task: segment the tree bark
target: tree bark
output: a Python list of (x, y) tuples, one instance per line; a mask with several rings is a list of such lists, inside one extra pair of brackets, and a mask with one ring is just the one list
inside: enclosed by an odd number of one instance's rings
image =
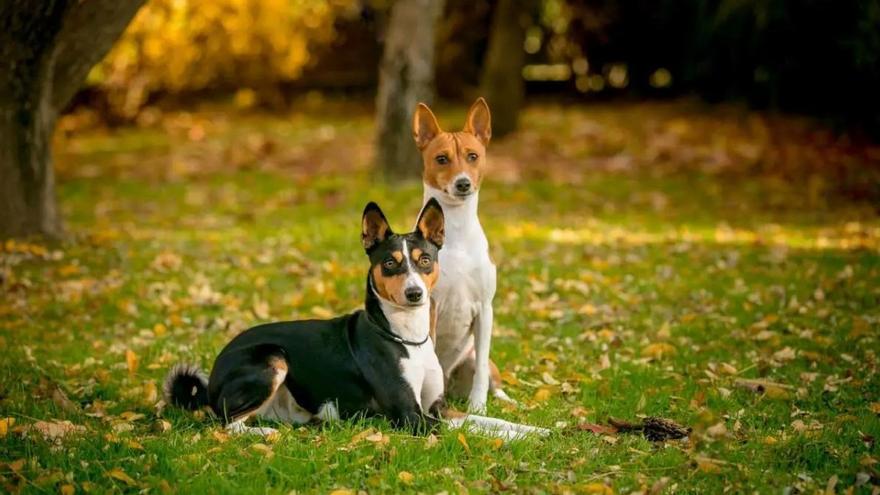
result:
[(529, 20), (534, 9), (534, 0), (499, 0), (493, 17), (489, 42), (483, 73), (481, 79), (481, 91), (492, 109), (492, 127), (493, 137), (498, 138), (510, 133), (517, 128), (519, 113), (523, 104), (525, 92), (525, 85), (522, 75), (522, 71), (525, 61), (524, 41)]
[(413, 141), (411, 124), (413, 113), (418, 102), (431, 102), (433, 98), (434, 60), (434, 29), (436, 20), (442, 10), (443, 0), (397, 0), (393, 5), (385, 37), (383, 56), (380, 64), (377, 103), (376, 165), (387, 180), (398, 180), (419, 177), (421, 170), (421, 159)]
[(51, 162), (51, 142), (57, 116), (84, 82), (92, 66), (103, 58), (145, 0), (8, 0), (0, 4), (0, 238), (39, 234), (55, 237), (61, 235), (61, 221), (56, 203), (54, 174)]

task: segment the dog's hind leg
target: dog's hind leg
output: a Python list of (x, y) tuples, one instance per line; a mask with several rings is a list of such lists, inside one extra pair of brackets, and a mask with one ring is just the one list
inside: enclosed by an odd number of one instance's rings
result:
[[(467, 398), (471, 391), (475, 369), (475, 354), (472, 350), (451, 372), (447, 384), (446, 393), (449, 397), (458, 398)], [(495, 398), (508, 403), (516, 405), (519, 404), (504, 391), (500, 371), (497, 365), (490, 358), (489, 363), (490, 373), (489, 390)]]
[(282, 354), (271, 349), (267, 349), (259, 347), (244, 349), (222, 357), (224, 362), (218, 361), (218, 365), (235, 364), (218, 378), (216, 388), (212, 387), (212, 406), (217, 414), (227, 423), (226, 429), (232, 433), (248, 433), (266, 436), (278, 432), (272, 428), (246, 426), (246, 420), (260, 415), (273, 407), (276, 397), (284, 383), (288, 370), (287, 362)]

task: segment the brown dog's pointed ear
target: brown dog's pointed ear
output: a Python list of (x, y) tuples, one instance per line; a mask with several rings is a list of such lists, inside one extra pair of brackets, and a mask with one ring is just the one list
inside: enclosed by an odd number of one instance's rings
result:
[(368, 252), (379, 243), (392, 234), (391, 229), (384, 214), (376, 203), (371, 202), (366, 205), (362, 219), (362, 231), (361, 238), (364, 249)]
[(464, 131), (474, 134), (480, 140), (484, 146), (487, 146), (491, 138), (491, 117), (489, 108), (487, 103), (483, 97), (479, 97), (472, 105), (469, 110), (467, 116)]
[(445, 222), (443, 210), (435, 198), (431, 198), (425, 205), (422, 210), (416, 225), (418, 231), (425, 239), (434, 244), (439, 248), (442, 248), (445, 236)]
[(442, 132), (436, 118), (428, 106), (423, 103), (419, 103), (413, 116), (413, 136), (416, 144), (419, 149), (423, 149), (438, 135)]

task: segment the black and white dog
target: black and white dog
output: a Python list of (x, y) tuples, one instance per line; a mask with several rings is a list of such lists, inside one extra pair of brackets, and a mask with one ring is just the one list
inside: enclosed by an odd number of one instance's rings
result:
[(231, 432), (271, 434), (275, 429), (245, 426), (247, 419), (256, 418), (299, 424), (365, 415), (383, 415), (396, 427), (422, 433), (435, 429), (443, 413), (453, 428), (467, 424), (473, 429), (512, 438), (531, 433), (545, 434), (546, 430), (480, 416), (449, 414), (443, 405), (444, 377), (430, 335), (430, 292), (439, 277), (438, 253), (444, 241), (444, 213), (436, 200), (430, 200), (422, 209), (414, 232), (394, 235), (381, 209), (374, 203), (367, 204), (362, 217), (362, 242), (370, 261), (366, 284), (365, 309), (335, 319), (269, 323), (254, 327), (236, 336), (217, 356), (209, 379), (194, 365), (177, 365), (168, 373), (164, 388), (166, 402), (190, 410), (208, 405)]

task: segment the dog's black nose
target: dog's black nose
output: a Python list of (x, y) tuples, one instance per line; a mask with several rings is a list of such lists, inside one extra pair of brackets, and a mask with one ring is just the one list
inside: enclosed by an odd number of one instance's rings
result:
[(420, 302), (422, 298), (423, 294), (423, 290), (418, 287), (410, 287), (405, 289), (404, 293), (407, 300), (412, 303)]
[(471, 181), (467, 178), (461, 178), (455, 181), (455, 189), (460, 193), (466, 193), (470, 191), (471, 187)]

